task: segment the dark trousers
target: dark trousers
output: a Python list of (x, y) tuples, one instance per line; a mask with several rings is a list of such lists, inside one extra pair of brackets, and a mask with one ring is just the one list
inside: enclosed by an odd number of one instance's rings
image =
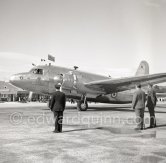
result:
[(148, 106), (148, 108), (150, 116), (150, 127), (156, 127), (156, 122), (155, 113), (154, 106)]
[(54, 111), (55, 125), (55, 132), (62, 132), (62, 128), (63, 118), (63, 111)]
[(144, 127), (144, 108), (139, 108), (141, 109), (135, 109), (136, 118), (137, 128), (143, 129)]

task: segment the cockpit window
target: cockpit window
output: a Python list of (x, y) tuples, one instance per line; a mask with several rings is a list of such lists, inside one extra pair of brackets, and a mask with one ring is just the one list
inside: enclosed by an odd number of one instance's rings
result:
[(43, 69), (33, 69), (33, 71), (31, 71), (35, 74), (38, 74), (43, 75)]

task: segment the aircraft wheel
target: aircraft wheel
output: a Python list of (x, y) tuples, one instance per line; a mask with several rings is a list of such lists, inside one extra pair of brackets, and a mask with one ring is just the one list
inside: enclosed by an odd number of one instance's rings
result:
[(87, 100), (84, 105), (84, 101), (78, 101), (77, 104), (77, 110), (80, 111), (86, 111), (88, 107), (88, 105)]

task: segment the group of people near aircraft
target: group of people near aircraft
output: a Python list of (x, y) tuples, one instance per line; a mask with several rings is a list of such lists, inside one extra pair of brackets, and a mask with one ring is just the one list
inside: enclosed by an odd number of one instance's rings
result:
[[(145, 92), (142, 90), (141, 85), (142, 84), (138, 84), (136, 87), (136, 90), (134, 94), (132, 103), (132, 107), (135, 111), (136, 117), (137, 127), (134, 129), (139, 130), (144, 130), (145, 128), (144, 119), (144, 115), (145, 107), (148, 107), (149, 112), (150, 116), (150, 126), (147, 128), (154, 128), (156, 127), (155, 108), (157, 100), (155, 90), (154, 92), (153, 86), (154, 85), (150, 84), (148, 86), (147, 98)], [(57, 133), (63, 132), (62, 131), (62, 129), (63, 113), (65, 109), (66, 101), (66, 97), (64, 93), (60, 91), (60, 89), (61, 85), (55, 85), (56, 91), (57, 92), (53, 93), (49, 106), (51, 110), (54, 114), (55, 122), (55, 130), (52, 132)]]
[(148, 109), (150, 116), (150, 126), (147, 128), (155, 128), (156, 126), (155, 109), (156, 104), (157, 100), (156, 94), (153, 88), (153, 86), (152, 84), (148, 84), (148, 87), (147, 98), (145, 93), (141, 88), (141, 84), (138, 84), (136, 89), (137, 89), (134, 94), (132, 103), (132, 107), (135, 111), (136, 117), (137, 127), (134, 129), (139, 130), (144, 130), (145, 128), (144, 119), (144, 115), (145, 107), (148, 107)]

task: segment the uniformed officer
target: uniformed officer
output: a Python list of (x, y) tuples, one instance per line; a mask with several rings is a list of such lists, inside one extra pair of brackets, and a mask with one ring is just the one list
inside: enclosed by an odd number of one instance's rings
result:
[(50, 105), (49, 105), (51, 110), (54, 114), (55, 122), (55, 130), (52, 132), (57, 133), (62, 132), (62, 128), (63, 114), (64, 109), (65, 111), (66, 98), (65, 94), (62, 92), (60, 92), (60, 87), (61, 85), (59, 84), (57, 85), (55, 85), (56, 91), (57, 92), (53, 93), (50, 103)]
[(147, 105), (146, 105), (148, 108), (150, 116), (150, 124), (149, 128), (153, 128), (156, 127), (156, 123), (155, 112), (155, 108), (157, 100), (155, 90), (154, 92), (153, 85), (152, 84), (148, 84), (147, 100)]
[(134, 129), (138, 130), (143, 130), (144, 128), (144, 115), (145, 105), (146, 97), (145, 93), (141, 88), (141, 84), (138, 84), (136, 87), (137, 89), (134, 94), (132, 103), (132, 107), (135, 111), (136, 116), (137, 128)]

